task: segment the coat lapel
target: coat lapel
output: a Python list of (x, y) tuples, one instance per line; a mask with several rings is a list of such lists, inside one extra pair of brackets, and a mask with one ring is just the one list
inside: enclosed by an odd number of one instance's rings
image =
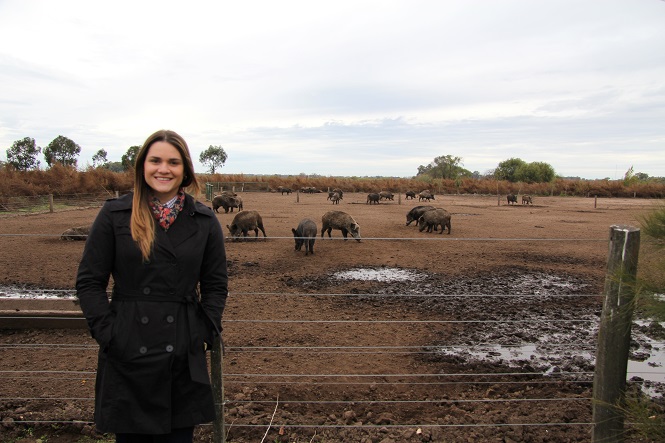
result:
[(176, 220), (166, 233), (164, 234), (169, 238), (171, 247), (175, 249), (189, 238), (197, 234), (199, 228), (197, 223), (189, 211), (183, 211), (178, 216)]
[(175, 249), (189, 238), (197, 234), (199, 230), (199, 226), (195, 219), (194, 214), (196, 212), (193, 200), (187, 195), (183, 209), (169, 229), (165, 234), (169, 238), (171, 247), (173, 248), (173, 253), (175, 256)]

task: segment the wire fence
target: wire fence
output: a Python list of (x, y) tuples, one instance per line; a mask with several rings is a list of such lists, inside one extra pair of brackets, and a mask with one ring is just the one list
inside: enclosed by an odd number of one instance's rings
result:
[(107, 199), (115, 197), (115, 194), (110, 192), (103, 192), (91, 194), (54, 194), (30, 196), (0, 196), (0, 217), (3, 217), (51, 212), (59, 212), (94, 207), (101, 207)]
[[(263, 441), (268, 435), (271, 441), (376, 441), (377, 435), (405, 441), (483, 441), (500, 436), (517, 441), (536, 441), (546, 434), (551, 441), (587, 441), (591, 427), (593, 366), (596, 344), (593, 338), (599, 326), (600, 295), (582, 293), (548, 294), (490, 293), (482, 294), (448, 293), (336, 293), (234, 292), (229, 299), (253, 299), (265, 306), (280, 306), (283, 318), (268, 310), (265, 318), (251, 314), (224, 316), (223, 382), (225, 387), (224, 420), (227, 441)], [(58, 331), (58, 340), (40, 343), (27, 336), (0, 333), (0, 400), (4, 426), (71, 426), (91, 433), (97, 346), (84, 332)], [(288, 306), (301, 306), (304, 300), (311, 306), (325, 306), (294, 318), (288, 315)], [(536, 241), (544, 239), (443, 239), (435, 241)], [(375, 301), (383, 306), (368, 319), (369, 309)], [(607, 241), (599, 239), (546, 239), (550, 241)], [(72, 291), (52, 290), (53, 295), (72, 297)], [(501, 309), (479, 310), (489, 300)], [(363, 238), (376, 241), (424, 239)], [(271, 237), (276, 240), (294, 237)]]
[[(509, 361), (494, 367), (480, 363), (444, 365), (451, 350), (471, 352), (488, 348), (521, 349), (523, 344), (507, 345), (501, 336), (494, 341), (468, 344), (412, 345), (360, 345), (343, 342), (323, 346), (311, 345), (226, 343), (224, 356), (225, 420), (229, 441), (235, 437), (256, 438), (268, 429), (278, 438), (280, 432), (314, 437), (316, 433), (325, 441), (345, 430), (350, 441), (379, 432), (423, 432), (436, 441), (470, 433), (512, 435), (518, 428), (522, 436), (546, 430), (551, 433), (588, 433), (592, 425), (590, 415), (592, 370), (550, 370), (524, 364), (512, 369)], [(4, 341), (0, 346), (0, 361), (14, 364), (19, 357), (26, 360), (25, 370), (0, 369), (4, 417), (11, 418), (14, 425), (34, 426), (65, 425), (82, 428), (91, 425), (97, 345), (85, 335), (77, 334), (78, 343), (37, 343)], [(249, 341), (257, 339), (254, 333), (267, 325), (271, 331), (278, 325), (300, 325), (297, 335), (306, 335), (315, 343), (323, 325), (342, 325), (348, 329), (362, 329), (364, 324), (415, 327), (451, 326), (481, 328), (493, 323), (518, 325), (528, 320), (416, 320), (320, 318), (313, 311), (311, 318), (294, 320), (269, 318), (224, 319), (224, 328), (235, 337), (244, 337)], [(520, 301), (526, 296), (532, 304), (546, 298), (558, 303), (597, 298), (594, 294), (568, 294), (560, 296), (434, 294), (418, 295), (418, 299), (502, 299)], [(574, 358), (582, 353), (594, 353), (594, 343), (576, 341), (564, 336), (561, 342), (549, 342), (539, 352), (539, 360)], [(245, 292), (230, 297), (258, 297), (266, 304), (291, 299), (296, 303), (304, 297), (334, 300), (360, 297), (348, 294), (254, 293)], [(540, 318), (540, 324), (560, 324), (564, 329), (580, 322), (590, 329), (597, 327), (597, 318)], [(506, 410), (521, 411), (522, 420), (506, 422), (507, 414), (492, 418), (488, 410)], [(432, 372), (407, 371), (414, 366), (401, 364), (404, 359), (425, 362), (415, 366), (419, 370), (438, 368)], [(361, 294), (378, 300), (403, 299), (403, 295)], [(68, 361), (66, 370), (50, 368), (49, 361)], [(374, 372), (372, 367), (384, 368), (395, 362), (394, 372)], [(277, 409), (279, 421), (271, 421), (271, 411)], [(542, 414), (543, 410), (559, 410), (560, 419), (554, 413)], [(8, 413), (8, 405), (13, 405), (16, 413)], [(451, 416), (449, 411), (457, 411), (458, 417)], [(574, 418), (565, 411), (576, 411)], [(50, 411), (31, 414), (27, 411)]]

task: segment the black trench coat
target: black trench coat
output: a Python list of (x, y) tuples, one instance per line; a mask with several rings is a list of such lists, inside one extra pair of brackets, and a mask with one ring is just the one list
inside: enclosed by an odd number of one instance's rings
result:
[[(212, 210), (187, 195), (183, 209), (167, 232), (156, 226), (154, 250), (148, 263), (143, 262), (141, 254), (130, 234), (130, 220), (133, 194), (107, 201), (94, 222), (86, 242), (76, 281), (77, 295), (92, 336), (100, 345), (96, 380), (95, 423), (99, 432), (157, 434), (214, 420), (215, 412), (203, 341), (210, 344), (221, 330), (221, 318), (228, 291), (228, 279), (224, 241), (221, 227)], [(110, 276), (114, 278), (110, 304), (106, 292)], [(196, 285), (200, 284), (200, 302)]]

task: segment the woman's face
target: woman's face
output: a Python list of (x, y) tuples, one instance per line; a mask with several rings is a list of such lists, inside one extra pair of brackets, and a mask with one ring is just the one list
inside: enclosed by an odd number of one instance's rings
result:
[(157, 141), (150, 146), (147, 153), (144, 164), (144, 178), (147, 184), (152, 190), (155, 197), (159, 199), (161, 203), (165, 203), (176, 195), (183, 181), (184, 173), (184, 165), (182, 157), (178, 149), (169, 143), (164, 141)]

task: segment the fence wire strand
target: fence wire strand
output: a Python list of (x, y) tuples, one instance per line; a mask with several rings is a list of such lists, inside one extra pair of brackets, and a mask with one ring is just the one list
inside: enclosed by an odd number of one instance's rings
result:
[[(343, 386), (417, 386), (428, 387), (448, 385), (453, 386), (507, 386), (558, 385), (565, 382), (574, 385), (591, 385), (594, 373), (587, 371), (514, 371), (500, 372), (382, 373), (267, 373), (231, 372), (223, 374), (225, 383), (232, 386)], [(516, 344), (486, 343), (434, 346), (225, 346), (226, 357), (250, 354), (298, 353), (329, 354), (380, 355), (398, 354), (402, 355), (437, 354), (445, 350), (458, 349), (486, 351), (481, 348), (497, 346), (507, 350), (528, 346), (544, 348), (549, 351), (561, 349), (573, 354), (595, 351), (595, 346), (584, 343), (536, 343)], [(485, 319), (477, 320), (307, 319), (224, 319), (225, 324), (308, 324), (315, 325), (338, 324), (342, 325), (357, 324), (431, 325), (444, 324), (599, 324), (599, 319), (595, 317), (570, 319), (548, 318), (517, 320)], [(421, 404), (426, 405), (540, 403), (589, 403), (593, 398), (584, 396), (565, 397), (507, 398), (428, 398), (405, 400), (397, 398), (383, 399), (335, 399), (313, 400), (294, 398), (290, 400), (279, 399), (280, 405), (342, 405), (346, 406), (374, 404), (397, 405)], [(251, 423), (225, 423), (230, 427), (236, 428), (335, 429), (461, 428), (560, 427), (593, 426), (590, 422), (542, 422), (520, 423), (433, 423), (365, 424)], [(382, 298), (520, 298), (601, 298), (601, 294), (440, 294), (376, 294), (244, 292), (230, 292), (229, 296), (302, 298), (307, 297)], [(96, 371), (26, 369), (22, 370), (0, 370), (0, 380), (13, 381), (86, 382), (92, 393)], [(388, 237), (364, 237), (361, 241), (394, 242), (451, 241), (458, 242), (526, 242), (607, 243), (609, 239), (581, 238), (468, 238), (431, 236), (398, 238)], [(71, 351), (98, 351), (98, 344), (40, 343), (1, 343), (0, 350)], [(64, 401), (93, 402), (94, 396), (46, 396), (38, 395), (25, 397), (0, 396), (2, 402), (60, 402)], [(23, 294), (50, 294), (58, 298), (76, 300), (74, 289), (46, 290), (16, 289)], [(15, 420), (14, 424), (37, 425), (60, 424), (93, 424), (87, 420), (22, 420)], [(60, 237), (63, 233), (0, 233), (0, 237), (28, 237), (41, 238)], [(235, 399), (226, 398), (223, 404), (248, 404), (273, 405), (276, 401)], [(293, 241), (294, 237), (271, 236), (264, 240)], [(82, 203), (101, 206), (104, 200), (90, 199)], [(347, 240), (341, 237), (321, 238), (322, 242)], [(67, 316), (56, 319), (81, 321), (81, 316)], [(20, 318), (31, 319), (44, 319), (50, 317), (34, 315)], [(645, 380), (632, 380), (628, 383), (641, 384)], [(47, 199), (40, 201), (40, 206), (50, 204)], [(67, 200), (57, 199), (58, 204), (66, 204)], [(0, 319), (17, 318), (0, 315)]]

